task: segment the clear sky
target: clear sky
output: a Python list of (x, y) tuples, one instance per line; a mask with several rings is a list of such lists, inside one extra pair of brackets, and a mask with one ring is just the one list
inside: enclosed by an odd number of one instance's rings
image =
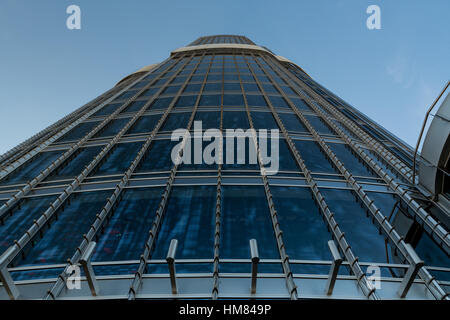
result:
[[(121, 78), (143, 66), (161, 61), (167, 57), (170, 51), (189, 43), (199, 36), (217, 34), (241, 34), (298, 64), (316, 80), (411, 145), (415, 144), (425, 112), (450, 77), (450, 0), (419, 0), (310, 0), (306, 1), (224, 0), (182, 0), (159, 1), (153, 0), (39, 0), (0, 0), (0, 154), (6, 151), (110, 88)], [(68, 30), (66, 26), (66, 9), (71, 3), (81, 7), (81, 30)], [(367, 7), (374, 4), (381, 8), (381, 30), (368, 30), (366, 26)]]

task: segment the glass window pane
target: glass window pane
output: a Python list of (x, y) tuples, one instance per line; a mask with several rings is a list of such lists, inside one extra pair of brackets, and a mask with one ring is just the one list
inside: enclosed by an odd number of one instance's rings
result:
[(0, 181), (0, 185), (6, 185), (26, 183), (34, 178), (39, 175), (41, 171), (45, 170), (48, 166), (60, 156), (62, 155), (63, 151), (52, 151), (48, 152), (41, 152), (36, 155), (14, 171)]
[(343, 163), (345, 167), (352, 175), (359, 176), (368, 176), (377, 177), (377, 175), (375, 174), (364, 165), (361, 160), (359, 160), (357, 156), (351, 153), (351, 152), (345, 144), (332, 143), (328, 143), (328, 145), (332, 150), (338, 158)]
[(192, 112), (184, 112), (180, 113), (171, 113), (164, 124), (160, 130), (161, 131), (170, 131), (175, 130), (181, 128), (187, 128), (188, 123), (191, 116)]
[(135, 142), (131, 143), (121, 143), (117, 145), (103, 163), (90, 174), (90, 176), (97, 175), (110, 175), (114, 174), (125, 173), (137, 155), (139, 151), (143, 144), (143, 142)]
[(325, 134), (334, 135), (334, 131), (330, 128), (318, 117), (317, 116), (305, 115), (305, 116), (310, 123), (313, 128), (320, 134)]
[(65, 263), (68, 257), (72, 257), (77, 247), (82, 241), (82, 235), (88, 232), (90, 226), (94, 221), (95, 217), (106, 203), (106, 200), (112, 193), (111, 189), (107, 191), (91, 192), (87, 192), (76, 194), (71, 197), (70, 205), (67, 205), (64, 210), (58, 214), (58, 220), (52, 222), (52, 226), (44, 232), (42, 239), (36, 238), (38, 240), (25, 257), (25, 258), (18, 263), (22, 266), (25, 265)]
[(162, 114), (154, 114), (156, 115), (141, 116), (135, 123), (127, 132), (127, 134), (133, 134), (151, 132), (155, 127), (159, 120), (162, 116)]
[(112, 114), (115, 111), (123, 104), (121, 103), (115, 103), (111, 104), (108, 104), (92, 115), (92, 117), (99, 116), (103, 116)]
[(132, 119), (130, 118), (122, 118), (118, 119), (115, 119), (111, 121), (96, 134), (95, 134), (94, 138), (101, 138), (113, 136), (114, 136), (121, 131), (120, 130)]
[[(220, 252), (221, 258), (249, 259), (249, 239), (257, 239), (260, 259), (278, 259), (279, 255), (273, 230), (272, 223), (266, 197), (263, 186), (223, 186), (223, 195), (221, 231), (221, 241)], [(238, 265), (230, 266), (226, 264), (221, 264), (220, 271), (227, 272), (249, 272), (249, 265)], [(273, 268), (269, 265), (265, 266), (261, 265), (259, 271), (263, 272)], [(245, 197), (241, 196), (245, 193)]]
[[(162, 187), (150, 188), (125, 189), (123, 196), (99, 239), (94, 253), (92, 257), (92, 261), (114, 261), (133, 260), (138, 259), (144, 250), (144, 246), (149, 236), (148, 232), (152, 227), (156, 211), (161, 200)], [(102, 268), (102, 274), (108, 273), (106, 268)], [(123, 266), (122, 269), (130, 269), (130, 267)]]
[[(156, 243), (155, 250), (152, 256), (153, 259), (165, 259), (171, 240), (178, 239), (177, 258), (182, 259), (212, 259), (214, 255), (214, 236), (215, 224), (216, 186), (199, 186), (179, 187), (175, 186), (172, 191), (167, 203), (167, 207), (164, 218)], [(211, 265), (196, 265), (192, 266), (180, 264), (176, 266), (178, 272), (211, 272)], [(167, 267), (163, 265), (148, 268), (154, 272), (167, 272)]]
[(295, 114), (279, 113), (278, 114), (284, 125), (287, 131), (302, 132), (309, 133), (309, 132), (305, 126), (303, 125)]
[(294, 140), (294, 143), (301, 157), (304, 161), (306, 166), (309, 170), (313, 172), (334, 173), (338, 173), (332, 166), (330, 162), (326, 156), (321, 152), (321, 148), (317, 143), (313, 141), (299, 140)]
[[(283, 233), (283, 239), (286, 246), (286, 252), (291, 259), (308, 260), (331, 260), (331, 254), (327, 242), (332, 238), (327, 229), (326, 224), (323, 220), (318, 208), (308, 188), (290, 187), (277, 187), (271, 186), (270, 188), (278, 215), (278, 220)], [(298, 265), (290, 264), (291, 268), (294, 273), (328, 273), (330, 266)]]
[(146, 157), (141, 161), (136, 170), (136, 172), (157, 171), (166, 171), (171, 169), (174, 165), (171, 158), (171, 153), (172, 149), (175, 145), (179, 143), (178, 141), (162, 140), (155, 140), (149, 148)]
[(82, 138), (91, 131), (98, 125), (100, 124), (100, 121), (88, 121), (90, 122), (85, 122), (81, 123), (72, 129), (67, 133), (57, 140), (56, 142), (60, 143), (68, 141), (77, 140)]
[(220, 106), (221, 102), (221, 95), (202, 95), (200, 101), (199, 105), (202, 106)]
[(244, 106), (244, 100), (242, 94), (224, 94), (223, 101), (223, 105), (226, 106)]
[(223, 114), (223, 128), (226, 129), (245, 129), (249, 128), (249, 125), (247, 113), (244, 111), (224, 111)]
[(191, 107), (195, 105), (197, 99), (197, 95), (190, 95), (188, 96), (180, 96), (175, 106), (175, 108), (186, 107)]

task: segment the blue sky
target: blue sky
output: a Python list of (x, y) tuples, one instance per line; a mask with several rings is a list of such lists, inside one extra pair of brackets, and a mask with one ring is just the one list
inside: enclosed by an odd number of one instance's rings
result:
[[(39, 1), (1, 0), (0, 8), (0, 154), (6, 151), (110, 88), (121, 78), (143, 66), (162, 61), (172, 50), (185, 45), (202, 35), (221, 34), (241, 34), (298, 64), (317, 81), (410, 144), (415, 144), (425, 112), (450, 77), (450, 41), (448, 33), (450, 29), (450, 0), (421, 1), (407, 0), (386, 1), (376, 0), (349, 0), (281, 1), (249, 0), (205, 1), (83, 0), (43, 0)], [(71, 3), (81, 7), (81, 30), (67, 30), (66, 25), (66, 9)], [(366, 25), (366, 9), (371, 3), (381, 7), (381, 30), (367, 30)]]

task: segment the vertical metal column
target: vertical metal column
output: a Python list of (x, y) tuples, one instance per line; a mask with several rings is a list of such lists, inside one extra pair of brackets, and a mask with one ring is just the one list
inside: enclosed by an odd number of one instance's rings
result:
[[(242, 81), (239, 70), (236, 65), (239, 74), (240, 84), (244, 100), (246, 110), (250, 126), (252, 130), (252, 135), (257, 154), (258, 163), (261, 171), (261, 175), (263, 182), (268, 206), (271, 217), (272, 224), (281, 260), (281, 262), (285, 276), (286, 284), (287, 289), (292, 300), (297, 300), (298, 298), (297, 287), (293, 279), (293, 275), (289, 263), (289, 257), (286, 252), (281, 230), (272, 196), (261, 153), (258, 143), (250, 111), (244, 89), (242, 83)], [(248, 67), (257, 81), (252, 69), (249, 64), (246, 58), (244, 57)]]
[[(162, 197), (158, 208), (156, 212), (156, 216), (151, 229), (149, 232), (149, 237), (145, 244), (145, 248), (143, 253), (140, 258), (140, 263), (137, 271), (129, 289), (128, 298), (130, 300), (134, 300), (141, 285), (143, 275), (147, 266), (147, 262), (152, 252), (156, 238), (160, 229), (165, 210), (166, 205), (171, 192), (178, 166), (178, 164), (174, 164), (169, 178), (166, 184), (166, 187)], [(207, 71), (203, 82), (188, 124), (186, 129), (189, 131), (192, 125), (206, 81), (208, 73)], [(178, 96), (182, 92), (192, 76), (198, 67), (204, 56), (204, 53), (195, 67), (187, 78), (185, 82), (178, 92)], [(176, 159), (181, 158), (181, 153), (186, 142), (187, 135), (183, 138), (181, 147)], [(169, 113), (173, 107), (177, 99), (174, 99), (168, 109)]]

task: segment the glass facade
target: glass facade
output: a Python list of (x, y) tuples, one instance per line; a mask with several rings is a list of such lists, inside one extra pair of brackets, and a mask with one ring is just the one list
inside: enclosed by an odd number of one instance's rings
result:
[[(271, 297), (270, 278), (279, 279), (284, 285), (272, 297), (291, 298), (308, 297), (308, 286), (324, 286), (333, 259), (328, 242), (332, 239), (344, 261), (338, 274), (360, 288), (359, 293), (367, 298), (392, 297), (414, 259), (411, 249), (425, 262), (416, 277), (428, 291), (426, 298), (446, 296), (450, 287), (450, 265), (447, 225), (439, 220), (438, 210), (410, 182), (404, 172), (412, 169), (411, 149), (309, 77), (300, 67), (279, 58), (266, 48), (258, 47), (245, 36), (223, 35), (202, 37), (191, 43), (186, 50), (177, 51), (150, 71), (134, 75), (16, 150), (0, 157), (0, 249), (9, 259), (6, 265), (14, 280), (33, 281), (53, 279), (47, 284), (53, 298), (62, 295), (61, 285), (70, 264), (78, 264), (89, 242), (96, 243), (91, 259), (96, 275), (112, 281), (128, 279), (130, 289), (119, 294), (139, 299), (140, 283), (161, 279), (168, 285), (168, 266), (166, 260), (171, 240), (177, 239), (176, 272), (184, 277), (198, 280), (193, 287), (180, 287), (188, 297), (214, 298), (251, 297), (234, 289), (230, 279), (250, 277), (251, 264), (250, 239), (256, 239), (260, 259), (258, 269), (264, 298)], [(279, 130), (278, 173), (266, 176), (259, 163), (227, 163), (225, 155), (222, 163), (194, 163), (197, 156), (194, 152), (188, 156), (190, 162), (178, 165), (173, 162), (172, 152), (178, 141), (171, 141), (172, 131), (185, 128), (193, 137), (196, 122), (201, 120), (203, 133), (211, 128), (225, 135), (227, 129)], [(396, 283), (371, 291), (369, 266), (380, 269), (380, 276)], [(235, 157), (244, 147), (247, 160), (255, 141), (248, 137), (243, 145), (233, 143)], [(210, 152), (215, 158), (227, 154), (230, 147), (223, 143)], [(422, 210), (439, 226), (431, 229), (422, 219)], [(155, 290), (149, 298), (164, 298), (169, 296)], [(202, 150), (207, 150), (210, 140), (201, 142)], [(401, 164), (408, 169), (399, 170)]]

